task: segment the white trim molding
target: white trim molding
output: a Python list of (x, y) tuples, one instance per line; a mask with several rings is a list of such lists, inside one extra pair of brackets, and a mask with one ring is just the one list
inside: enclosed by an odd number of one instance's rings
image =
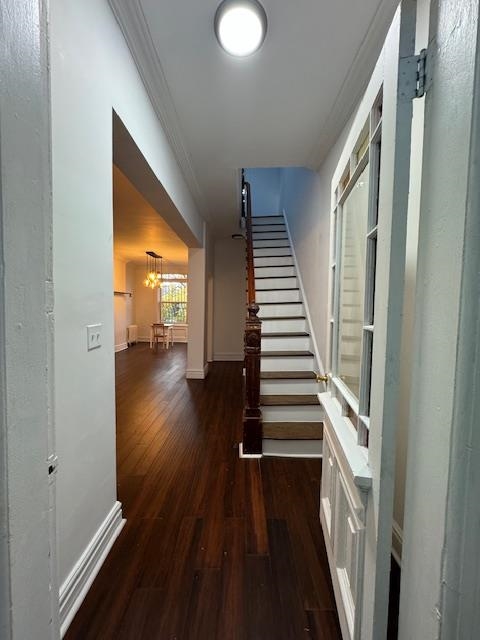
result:
[(122, 508), (121, 503), (117, 501), (112, 508), (72, 570), (60, 588), (59, 598), (60, 602), (60, 613), (61, 637), (63, 637), (84, 599), (90, 587), (98, 573), (110, 550), (125, 524), (126, 520), (122, 518)]
[(209, 363), (207, 362), (204, 367), (203, 369), (187, 369), (186, 372), (186, 378), (189, 379), (204, 379), (207, 377), (209, 370)]
[(244, 355), (245, 354), (241, 353), (219, 352), (221, 353), (214, 353), (213, 360), (216, 361), (243, 361), (244, 359)]
[(117, 345), (115, 345), (115, 353), (125, 350), (128, 348), (128, 344), (125, 342)]

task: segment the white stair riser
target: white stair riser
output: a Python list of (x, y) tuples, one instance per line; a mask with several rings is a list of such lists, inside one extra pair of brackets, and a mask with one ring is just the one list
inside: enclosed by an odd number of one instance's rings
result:
[(296, 277), (296, 270), (294, 266), (275, 266), (273, 267), (255, 267), (255, 276), (264, 278), (267, 277), (278, 277), (285, 276)]
[(287, 316), (298, 315), (304, 315), (303, 305), (302, 303), (274, 304), (264, 304), (260, 306), (259, 316), (261, 319), (262, 316), (269, 317)]
[(284, 240), (288, 242), (288, 237), (285, 231), (265, 231), (267, 232), (259, 231), (253, 231), (252, 237), (254, 242), (258, 240)]
[(264, 248), (260, 248), (254, 249), (254, 258), (272, 256), (279, 254), (277, 253), (287, 254), (291, 255), (291, 251), (289, 247), (285, 247), (278, 249), (274, 247), (268, 247)]
[(284, 222), (284, 218), (283, 215), (275, 214), (276, 215), (272, 214), (273, 215), (261, 216), (252, 216), (252, 223), (255, 224), (268, 224), (273, 222), (277, 223)]
[[(269, 225), (267, 223), (253, 223), (253, 233), (262, 232), (271, 232), (269, 231), (276, 232), (286, 232), (286, 228), (284, 223), (280, 224), (280, 220), (277, 223)], [(263, 226), (258, 226), (260, 224)]]
[(285, 440), (263, 439), (263, 456), (306, 458), (321, 458), (323, 449), (323, 440)]
[(262, 331), (266, 333), (280, 332), (299, 331), (306, 331), (306, 319), (290, 319), (288, 320), (266, 320), (262, 321)]
[(309, 336), (283, 337), (266, 337), (262, 336), (261, 343), (261, 347), (262, 351), (301, 350), (311, 350), (310, 338)]
[(296, 277), (276, 278), (271, 278), (267, 277), (259, 279), (258, 276), (255, 280), (255, 287), (257, 291), (264, 289), (294, 288), (298, 287), (298, 282)]
[(311, 422), (322, 421), (324, 415), (320, 405), (302, 405), (298, 406), (261, 406), (262, 418), (264, 422), (300, 422), (309, 421)]
[(281, 240), (277, 239), (273, 240), (267, 240), (253, 239), (253, 247), (254, 249), (270, 247), (283, 248), (289, 248), (289, 244), (288, 240)]
[(261, 371), (310, 371), (315, 370), (314, 361), (315, 363), (314, 357), (297, 357), (261, 357)]
[(293, 257), (289, 256), (272, 257), (266, 256), (268, 257), (254, 257), (254, 267), (275, 267), (290, 266), (294, 266)]
[(269, 291), (271, 290), (263, 291), (260, 290), (256, 291), (256, 302), (260, 303), (263, 302), (293, 302), (300, 301), (300, 291), (297, 289), (290, 290), (279, 290)]
[(314, 379), (282, 379), (278, 380), (261, 380), (260, 387), (260, 393), (263, 395), (272, 394), (270, 395), (291, 394), (313, 394), (321, 391), (321, 385)]

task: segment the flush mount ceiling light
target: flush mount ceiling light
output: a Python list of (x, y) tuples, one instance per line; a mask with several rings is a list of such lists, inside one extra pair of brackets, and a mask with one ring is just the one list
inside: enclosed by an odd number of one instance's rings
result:
[(265, 38), (267, 27), (267, 16), (261, 4), (256, 0), (223, 0), (216, 11), (214, 23), (216, 36), (220, 44), (225, 51), (233, 56), (242, 57), (250, 55), (259, 49)]

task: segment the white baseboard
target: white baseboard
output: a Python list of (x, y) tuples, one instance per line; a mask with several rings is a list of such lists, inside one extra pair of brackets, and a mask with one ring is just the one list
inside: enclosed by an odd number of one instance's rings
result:
[(116, 345), (115, 346), (115, 353), (125, 350), (128, 348), (128, 344), (126, 343), (127, 342)]
[(402, 550), (403, 546), (403, 531), (399, 524), (393, 519), (392, 532), (392, 554), (399, 566), (401, 567)]
[(214, 353), (213, 357), (214, 361), (243, 361), (244, 359), (244, 354), (242, 353), (230, 353), (226, 352), (222, 353), (223, 352), (219, 353)]
[(189, 379), (204, 379), (207, 377), (209, 369), (209, 363), (207, 362), (204, 367), (203, 369), (187, 369), (186, 372), (186, 378)]
[(245, 454), (243, 451), (243, 442), (239, 442), (239, 456), (240, 458), (244, 458), (259, 459), (263, 457), (262, 454)]
[(85, 597), (89, 589), (126, 521), (122, 517), (122, 510), (121, 503), (117, 501), (112, 508), (72, 570), (60, 588), (59, 598), (60, 608), (61, 637), (63, 637)]

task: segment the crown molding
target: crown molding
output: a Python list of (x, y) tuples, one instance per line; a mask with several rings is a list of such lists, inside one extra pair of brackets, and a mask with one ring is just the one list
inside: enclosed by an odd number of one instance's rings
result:
[(123, 34), (153, 107), (175, 156), (196, 205), (205, 220), (209, 219), (206, 202), (195, 173), (191, 159), (183, 140), (178, 116), (170, 90), (142, 8), (139, 0), (107, 0)]
[(388, 0), (387, 2), (381, 1), (338, 93), (330, 113), (322, 124), (314, 148), (309, 157), (308, 166), (315, 170), (319, 170), (328, 153), (353, 114), (366, 89), (372, 72), (383, 45), (388, 29), (393, 19), (397, 5), (397, 0)]

